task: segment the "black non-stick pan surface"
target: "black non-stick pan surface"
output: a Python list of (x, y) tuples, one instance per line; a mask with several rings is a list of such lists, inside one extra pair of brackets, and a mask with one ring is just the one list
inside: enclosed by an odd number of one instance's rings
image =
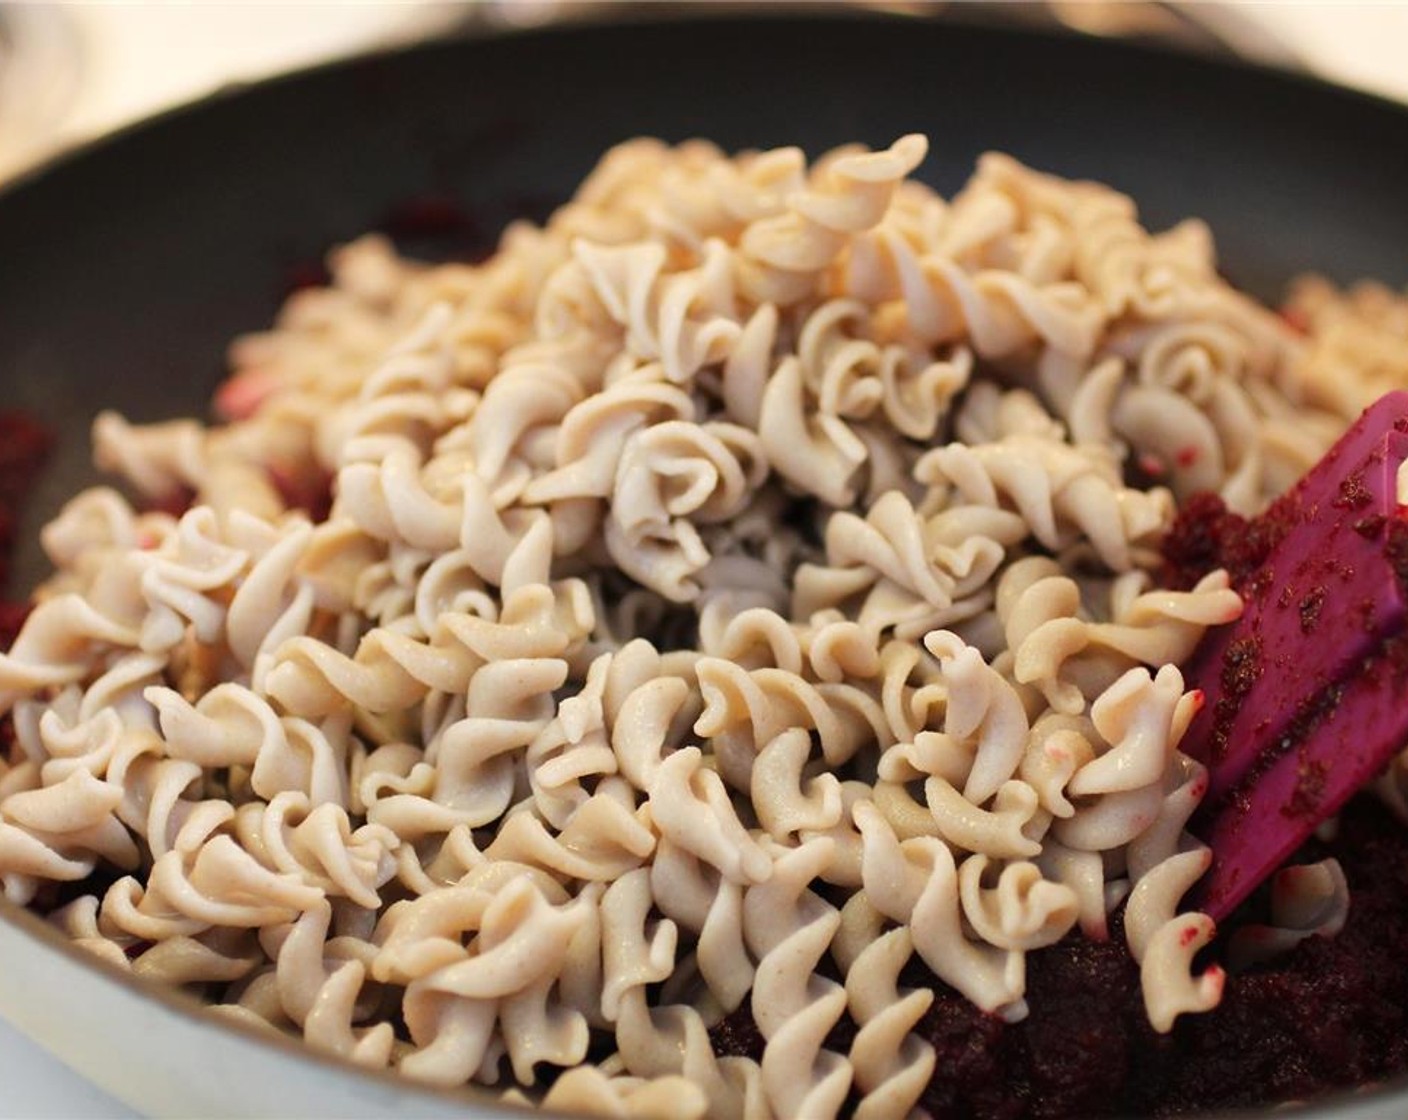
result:
[[(845, 140), (881, 145), (910, 130), (926, 131), (933, 144), (919, 176), (948, 194), (965, 179), (982, 150), (1003, 149), (1044, 170), (1105, 181), (1133, 195), (1153, 227), (1196, 214), (1212, 224), (1228, 277), (1263, 298), (1275, 299), (1293, 274), (1312, 267), (1336, 277), (1408, 281), (1408, 111), (1308, 80), (1129, 46), (836, 11), (822, 16), (581, 27), (444, 43), (334, 66), (221, 96), (138, 127), (60, 162), (0, 194), (0, 404), (30, 410), (57, 428), (60, 447), (31, 505), (27, 538), (89, 474), (86, 431), (95, 411), (111, 406), (140, 421), (203, 412), (230, 336), (266, 324), (292, 281), (332, 245), (401, 215), (449, 214), (457, 249), (487, 248), (505, 219), (563, 201), (607, 146), (632, 136), (709, 137), (728, 149), (798, 143), (814, 154)], [(43, 572), (36, 546), (21, 552), (19, 582), (24, 586)]]

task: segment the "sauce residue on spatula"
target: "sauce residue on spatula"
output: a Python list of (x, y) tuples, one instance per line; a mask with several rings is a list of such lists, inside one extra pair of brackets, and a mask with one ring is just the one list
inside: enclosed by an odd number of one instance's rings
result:
[(1221, 921), (1326, 819), (1385, 766), (1408, 739), (1408, 706), (1398, 701), (1408, 677), (1408, 519), (1398, 501), (1398, 473), (1408, 453), (1408, 392), (1381, 397), (1296, 486), (1258, 518), (1245, 523), (1206, 501), (1187, 506), (1167, 548), (1174, 568), (1224, 556), (1246, 606), (1240, 620), (1209, 634), (1187, 668), (1188, 687), (1202, 689), (1208, 701), (1192, 723), (1181, 748), (1210, 767), (1209, 791), (1193, 829), (1213, 847), (1214, 861), (1201, 889), (1200, 908)]

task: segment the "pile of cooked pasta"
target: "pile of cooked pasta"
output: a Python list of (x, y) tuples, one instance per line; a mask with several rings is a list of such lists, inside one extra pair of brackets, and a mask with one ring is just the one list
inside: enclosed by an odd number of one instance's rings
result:
[[(1068, 937), (1102, 938), (1118, 906), (1154, 1027), (1217, 1004), (1223, 974), (1193, 965), (1213, 923), (1179, 906), (1210, 858), (1185, 828), (1207, 776), (1177, 745), (1199, 703), (1178, 670), (1207, 628), (1235, 619), (1242, 604), (1220, 571), (1185, 592), (1159, 588), (1159, 545), (1183, 498), (1207, 489), (1249, 514), (1303, 473), (1378, 389), (1377, 353), (1336, 292), (1305, 287), (1296, 327), (1219, 279), (1207, 228), (1194, 221), (1151, 235), (1124, 195), (989, 155), (951, 202), (911, 178), (927, 142), (907, 135), (885, 150), (839, 149), (809, 165), (796, 148), (728, 156), (709, 144), (632, 141), (613, 150), (545, 226), (514, 224), (484, 264), (423, 266), (370, 236), (331, 255), (332, 285), (295, 294), (271, 331), (237, 340), (213, 427), (188, 419), (138, 428), (109, 413), (95, 423), (96, 459), (130, 486), (80, 493), (42, 533), (56, 570), (0, 668), (0, 703), (15, 732), (0, 767), (0, 879), (5, 897), (39, 909), (82, 946), (133, 973), (197, 991), (223, 1014), (302, 1036), (313, 1047), (444, 1086), (474, 1082), (586, 1112), (823, 1118), (858, 1100), (866, 1117), (905, 1116), (935, 1072), (934, 1051), (911, 1031), (934, 996), (897, 985), (912, 956), (978, 1006), (1013, 1021), (1024, 1015), (1025, 955)], [(707, 1028), (748, 1001), (765, 1044), (759, 1061), (714, 1053)], [(1296, 880), (1330, 898), (1344, 881), (1324, 868)], [(826, 1046), (844, 1016), (858, 1028), (846, 1053)]]

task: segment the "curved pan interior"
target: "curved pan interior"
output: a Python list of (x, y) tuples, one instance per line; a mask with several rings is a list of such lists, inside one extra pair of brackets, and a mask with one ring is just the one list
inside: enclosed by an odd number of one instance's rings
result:
[[(918, 175), (948, 194), (965, 178), (982, 150), (1004, 149), (1039, 168), (1108, 182), (1139, 200), (1145, 222), (1156, 227), (1196, 214), (1212, 224), (1229, 277), (1261, 297), (1274, 298), (1294, 273), (1313, 267), (1343, 281), (1365, 275), (1398, 284), (1408, 281), (1408, 112), (1372, 99), (1291, 77), (1100, 42), (835, 13), (803, 22), (785, 18), (574, 28), (444, 43), (326, 68), (212, 99), (114, 137), (13, 186), (0, 197), (0, 378), (6, 406), (30, 409), (59, 430), (61, 445), (29, 509), (18, 571), (26, 586), (43, 573), (34, 531), (90, 473), (86, 430), (97, 409), (118, 408), (138, 421), (202, 412), (232, 336), (267, 323), (294, 274), (335, 243), (380, 224), (409, 201), (453, 200), (466, 238), (487, 248), (505, 220), (561, 202), (607, 146), (631, 136), (707, 137), (730, 149), (799, 143), (813, 153), (850, 139), (881, 145), (910, 130), (928, 132), (933, 151)], [(179, 1112), (177, 1098), (140, 1095), (118, 1054), (143, 1062), (142, 1042), (118, 1020), (105, 1027), (110, 1053), (83, 1070), (143, 1108)], [(15, 999), (25, 962), (56, 957), (29, 923), (0, 929), (8, 949), (0, 995)], [(61, 1047), (64, 1017), (85, 1002), (81, 982), (64, 983), (30, 1027)], [(379, 1080), (370, 1101), (414, 1110), (431, 1099)], [(1408, 1113), (1408, 1097), (1379, 1098), (1339, 1115)]]

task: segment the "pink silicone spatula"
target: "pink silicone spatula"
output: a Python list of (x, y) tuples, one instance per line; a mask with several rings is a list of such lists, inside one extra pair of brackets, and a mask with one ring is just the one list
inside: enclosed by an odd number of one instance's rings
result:
[(1208, 635), (1187, 668), (1188, 685), (1203, 690), (1206, 702), (1189, 729), (1181, 748), (1210, 767), (1210, 786), (1193, 828), (1212, 847), (1213, 861), (1197, 904), (1219, 922), (1364, 784), (1375, 777), (1408, 740), (1408, 509), (1398, 505), (1397, 473), (1408, 451), (1408, 392), (1393, 392), (1378, 400), (1304, 478), (1264, 515), (1279, 538), (1261, 567), (1240, 586), (1246, 605), (1241, 619)]

